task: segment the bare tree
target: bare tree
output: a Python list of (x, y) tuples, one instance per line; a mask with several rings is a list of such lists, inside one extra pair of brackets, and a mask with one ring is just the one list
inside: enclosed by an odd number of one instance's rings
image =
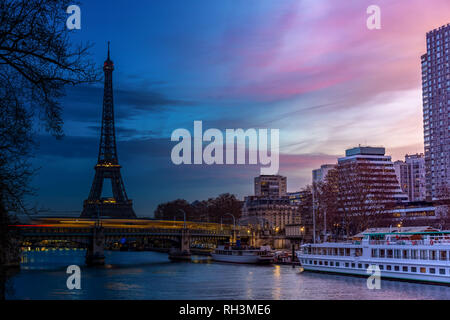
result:
[(30, 192), (28, 181), (33, 171), (28, 161), (35, 143), (34, 139), (33, 128), (42, 125), (48, 132), (57, 137), (63, 136), (60, 98), (65, 95), (65, 86), (96, 82), (99, 74), (88, 59), (88, 50), (90, 46), (81, 44), (76, 47), (70, 41), (70, 32), (66, 27), (66, 8), (70, 4), (68, 0), (0, 0), (0, 189), (1, 239), (0, 267), (6, 263), (6, 249), (10, 239), (8, 226), (10, 213), (24, 210), (23, 197)]

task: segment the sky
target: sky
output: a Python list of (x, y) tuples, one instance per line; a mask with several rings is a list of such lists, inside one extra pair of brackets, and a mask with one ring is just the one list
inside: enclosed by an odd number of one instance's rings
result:
[[(127, 194), (132, 199), (137, 216), (152, 216), (157, 204), (180, 198), (190, 201), (206, 199), (228, 192), (242, 198), (253, 193), (253, 178), (260, 173), (260, 165), (173, 165), (170, 155), (175, 143), (169, 140), (174, 129), (185, 128), (192, 132), (194, 120), (203, 120), (203, 128), (234, 129), (263, 128), (280, 129), (280, 174), (287, 176), (288, 191), (298, 191), (311, 182), (311, 171), (326, 163), (336, 163), (338, 157), (342, 157), (346, 149), (360, 144), (385, 147), (394, 160), (403, 159), (405, 154), (423, 152), (420, 57), (425, 51), (425, 33), (450, 21), (450, 1), (446, 0), (348, 0), (344, 1), (318, 0), (228, 0), (158, 1), (93, 0), (81, 2), (81, 29), (70, 31), (73, 44), (92, 43), (91, 58), (100, 70), (106, 57), (107, 41), (111, 41), (111, 57), (115, 65), (113, 79), (118, 155)], [(41, 127), (36, 133), (39, 144), (33, 163), (40, 169), (32, 181), (36, 191), (30, 201), (38, 207), (58, 211), (81, 211), (83, 200), (87, 198), (92, 183), (98, 151), (103, 91), (103, 82), (93, 85), (67, 88), (66, 95), (62, 100), (65, 136), (61, 141), (51, 137)], [(381, 30), (369, 30), (366, 25), (368, 5), (377, 4), (381, 10)]]

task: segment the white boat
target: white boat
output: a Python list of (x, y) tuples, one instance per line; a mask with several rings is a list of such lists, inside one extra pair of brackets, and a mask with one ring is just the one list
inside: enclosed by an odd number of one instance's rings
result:
[(211, 254), (214, 261), (235, 263), (254, 264), (265, 264), (273, 262), (274, 257), (271, 251), (270, 246), (263, 246), (259, 248), (248, 247), (240, 246), (233, 246), (219, 245)]
[(381, 273), (381, 278), (432, 283), (450, 285), (450, 231), (440, 231), (435, 229), (431, 231), (409, 232), (371, 232), (363, 233), (362, 239), (346, 242), (328, 242), (317, 244), (310, 244), (302, 245), (300, 249), (296, 254), (302, 266), (305, 271), (326, 272), (369, 277), (368, 266), (377, 266)]

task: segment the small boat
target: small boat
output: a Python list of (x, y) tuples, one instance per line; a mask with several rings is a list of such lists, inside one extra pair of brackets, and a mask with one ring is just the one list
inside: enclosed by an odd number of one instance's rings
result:
[(259, 248), (251, 247), (239, 246), (235, 246), (219, 245), (211, 254), (213, 261), (236, 263), (253, 264), (269, 264), (273, 262), (274, 256), (271, 250), (270, 246), (263, 246)]

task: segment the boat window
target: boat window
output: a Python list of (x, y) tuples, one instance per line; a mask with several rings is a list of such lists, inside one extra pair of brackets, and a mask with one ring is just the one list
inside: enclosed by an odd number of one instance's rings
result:
[(387, 252), (387, 258), (392, 258), (393, 256), (393, 250), (392, 249), (388, 249)]
[(403, 266), (402, 269), (403, 272), (408, 272), (408, 267), (407, 266)]
[(350, 256), (350, 248), (346, 248), (345, 250), (345, 254), (346, 256)]
[(317, 260), (314, 260), (314, 265), (317, 265)]
[(373, 258), (377, 258), (378, 256), (378, 249), (372, 249), (371, 251), (371, 255)]
[(435, 268), (429, 268), (429, 273), (434, 274), (436, 273)]
[(361, 256), (362, 254), (362, 249), (360, 248), (356, 248), (355, 251), (355, 256)]
[(411, 267), (411, 272), (417, 272), (417, 268), (415, 267)]
[(413, 249), (412, 251), (411, 249), (411, 259), (418, 259), (418, 251), (417, 249)]
[(358, 264), (358, 268), (362, 268), (362, 264)]
[(440, 251), (440, 260), (447, 260), (447, 252), (445, 251)]
[(353, 268), (355, 268), (355, 263), (352, 263), (351, 266)]
[(309, 260), (309, 264), (313, 264), (312, 260)]
[(442, 275), (445, 275), (446, 274), (445, 269), (439, 269), (439, 273)]
[(384, 265), (379, 265), (379, 269), (382, 270), (384, 270)]
[(328, 261), (324, 261), (324, 265), (327, 266), (328, 266)]
[(340, 265), (340, 263), (338, 262), (336, 262), (336, 266), (339, 267)]
[(344, 256), (344, 249), (343, 248), (339, 248), (339, 254), (340, 256)]
[(423, 260), (427, 260), (428, 258), (428, 250), (420, 250), (420, 258)]
[(345, 267), (348, 268), (349, 267), (349, 263), (345, 263)]
[(437, 260), (437, 254), (436, 250), (430, 250), (430, 260)]
[(323, 265), (323, 262), (321, 261), (319, 261), (319, 265)]
[(391, 270), (392, 269), (391, 265), (387, 265), (386, 268), (386, 270)]
[(400, 271), (400, 267), (398, 266), (394, 266), (394, 270), (396, 271)]
[(394, 258), (399, 259), (401, 258), (401, 250), (397, 249), (395, 249), (394, 252)]
[(379, 256), (380, 258), (384, 258), (385, 256), (385, 249), (380, 249), (379, 252)]
[(422, 273), (426, 273), (426, 268), (424, 267), (420, 267), (420, 272)]
[(369, 264), (365, 264), (365, 269), (368, 269), (369, 268)]
[(334, 248), (333, 252), (334, 250), (334, 255), (337, 256), (338, 254), (338, 248)]
[(403, 250), (403, 257), (402, 255), (403, 259), (409, 259), (410, 258), (409, 254), (409, 250)]

